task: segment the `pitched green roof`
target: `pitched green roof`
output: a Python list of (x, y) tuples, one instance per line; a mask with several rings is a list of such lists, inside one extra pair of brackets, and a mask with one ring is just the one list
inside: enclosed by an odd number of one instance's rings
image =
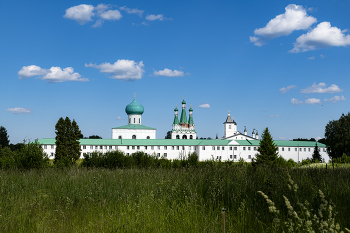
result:
[(185, 109), (183, 107), (180, 119), (180, 123), (182, 124), (183, 123), (187, 123), (187, 118)]
[(143, 125), (135, 124), (128, 124), (128, 125), (117, 127), (111, 128), (114, 129), (150, 129), (155, 130), (155, 128), (148, 127)]
[(175, 115), (173, 123), (173, 125), (178, 125), (179, 123), (178, 117), (179, 116)]
[[(315, 147), (316, 143), (317, 142), (309, 141), (289, 141), (279, 140), (275, 140), (274, 143), (279, 147)], [(235, 140), (239, 145), (246, 146), (259, 146), (260, 142), (260, 140)], [(317, 143), (318, 147), (326, 147), (326, 145), (321, 143)]]

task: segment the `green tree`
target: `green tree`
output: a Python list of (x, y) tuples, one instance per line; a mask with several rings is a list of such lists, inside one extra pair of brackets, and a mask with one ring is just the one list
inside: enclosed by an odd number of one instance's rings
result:
[(337, 120), (329, 121), (325, 128), (325, 143), (327, 146), (327, 152), (330, 158), (337, 158), (341, 157), (344, 153), (348, 156), (350, 156), (350, 113), (346, 114), (348, 115), (341, 114), (343, 115)]
[(312, 155), (312, 161), (314, 162), (318, 161), (316, 162), (322, 162), (322, 157), (319, 151), (319, 149), (317, 143), (316, 141), (316, 143), (313, 154)]
[(0, 144), (2, 147), (6, 147), (9, 146), (9, 139), (6, 128), (2, 126), (0, 126)]
[(97, 135), (92, 135), (88, 137), (83, 137), (86, 139), (102, 139), (102, 137)]
[(272, 165), (278, 158), (277, 146), (276, 145), (273, 140), (267, 126), (267, 128), (263, 131), (259, 145), (258, 152), (260, 152), (254, 156), (256, 156), (255, 161), (258, 164), (265, 164)]
[(55, 158), (54, 163), (59, 166), (68, 166), (73, 164), (79, 159), (81, 150), (79, 140), (81, 133), (77, 124), (74, 119), (72, 123), (68, 117), (64, 119), (61, 117), (58, 121), (55, 126), (56, 140), (56, 145)]
[(165, 139), (171, 139), (171, 131), (168, 131), (166, 137), (165, 135)]

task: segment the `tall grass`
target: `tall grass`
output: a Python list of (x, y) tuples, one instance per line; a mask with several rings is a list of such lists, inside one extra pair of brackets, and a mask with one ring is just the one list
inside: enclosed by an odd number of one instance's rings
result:
[[(288, 219), (288, 210), (283, 196), (287, 196), (292, 204), (299, 202), (303, 203), (307, 200), (313, 209), (317, 209), (322, 203), (318, 190), (323, 190), (325, 199), (333, 201), (337, 213), (335, 221), (342, 227), (350, 228), (350, 212), (350, 169), (294, 169), (262, 167), (230, 166), (218, 163), (213, 165), (199, 168), (157, 169), (125, 169), (83, 168), (47, 169), (23, 171), (13, 170), (0, 170), (0, 232), (222, 232), (222, 219), (221, 208), (226, 207), (226, 232), (274, 232), (273, 221), (275, 216), (268, 211), (268, 204), (258, 191), (262, 192), (270, 198), (280, 212), (280, 217), (283, 222)], [(288, 189), (289, 175), (298, 187), (298, 201), (293, 197), (293, 190)]]

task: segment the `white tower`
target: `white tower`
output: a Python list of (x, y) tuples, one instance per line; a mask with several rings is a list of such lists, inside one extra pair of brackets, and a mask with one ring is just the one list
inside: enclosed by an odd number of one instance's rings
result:
[(224, 136), (225, 138), (229, 137), (233, 135), (237, 132), (237, 125), (235, 121), (231, 118), (230, 113), (229, 111), (226, 121), (222, 124), (224, 124), (224, 132), (225, 136)]

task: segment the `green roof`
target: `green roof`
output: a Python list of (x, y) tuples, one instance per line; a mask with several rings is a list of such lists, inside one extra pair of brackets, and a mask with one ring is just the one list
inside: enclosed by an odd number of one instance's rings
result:
[(144, 111), (144, 107), (135, 100), (137, 99), (134, 99), (130, 104), (126, 106), (125, 111), (128, 115), (131, 114), (135, 114), (142, 115)]
[(180, 123), (182, 124), (183, 123), (187, 123), (187, 118), (185, 109), (183, 107), (180, 119)]
[(179, 123), (178, 117), (179, 116), (175, 115), (173, 123), (173, 125), (178, 125)]
[(155, 128), (148, 127), (143, 125), (135, 124), (128, 124), (128, 125), (117, 127), (111, 128), (114, 129), (148, 129), (155, 130)]
[[(317, 142), (309, 141), (289, 141), (279, 140), (275, 140), (274, 143), (279, 147), (315, 147), (316, 143)], [(259, 146), (260, 142), (260, 140), (235, 140), (239, 145), (246, 146)], [(318, 147), (326, 147), (326, 145), (321, 143), (317, 143)]]

